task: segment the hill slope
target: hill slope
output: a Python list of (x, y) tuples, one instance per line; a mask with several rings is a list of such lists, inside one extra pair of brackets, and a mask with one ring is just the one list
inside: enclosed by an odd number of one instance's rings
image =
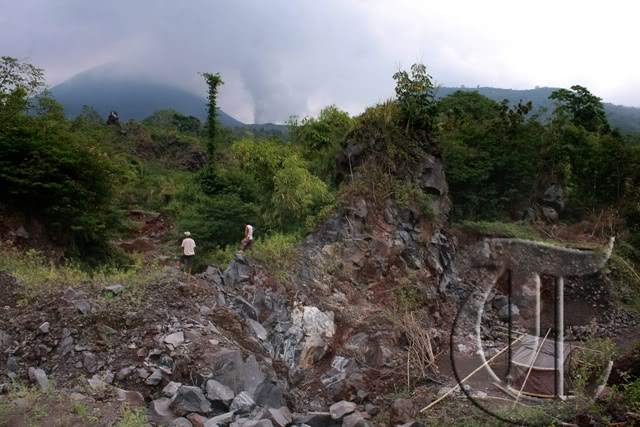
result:
[[(127, 79), (121, 78), (111, 78), (98, 71), (90, 70), (79, 74), (51, 89), (52, 93), (59, 102), (63, 104), (68, 115), (74, 116), (79, 113), (84, 105), (92, 106), (105, 118), (111, 110), (117, 111), (122, 120), (136, 119), (141, 120), (158, 110), (170, 108), (187, 115), (193, 115), (204, 121), (206, 117), (206, 99), (177, 87), (162, 83), (157, 83), (134, 78)], [(245, 125), (219, 109), (218, 117), (223, 126), (234, 127)]]
[[(548, 99), (551, 93), (559, 88), (546, 87), (524, 90), (506, 89), (489, 87), (469, 88), (439, 87), (436, 97), (443, 98), (459, 90), (468, 91), (476, 91), (492, 100), (499, 101), (506, 99), (513, 104), (517, 103), (521, 100), (525, 102), (531, 101), (534, 106), (534, 112), (538, 112), (541, 108), (545, 108), (550, 111), (554, 109), (554, 104), (552, 100)], [(617, 105), (609, 103), (604, 103), (604, 107), (610, 123), (613, 128), (617, 128), (625, 132), (640, 132), (640, 108)]]

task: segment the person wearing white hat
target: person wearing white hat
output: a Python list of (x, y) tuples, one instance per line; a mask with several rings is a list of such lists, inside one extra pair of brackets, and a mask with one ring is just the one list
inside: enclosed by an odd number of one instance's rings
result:
[(180, 258), (178, 268), (182, 269), (182, 266), (185, 265), (188, 269), (188, 273), (191, 274), (192, 270), (193, 260), (195, 256), (195, 249), (196, 245), (194, 240), (190, 237), (191, 233), (187, 231), (183, 233), (185, 237), (183, 240), (181, 245), (183, 249), (183, 254)]

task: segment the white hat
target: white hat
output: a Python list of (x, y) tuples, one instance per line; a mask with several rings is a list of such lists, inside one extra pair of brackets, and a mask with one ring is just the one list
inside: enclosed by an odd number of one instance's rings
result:
[(189, 236), (192, 234), (188, 231), (187, 231), (185, 232), (184, 233), (185, 236)]

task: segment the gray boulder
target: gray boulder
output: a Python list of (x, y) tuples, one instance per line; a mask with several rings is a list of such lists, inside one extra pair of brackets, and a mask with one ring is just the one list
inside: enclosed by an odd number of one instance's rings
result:
[(294, 416), (293, 422), (298, 425), (305, 424), (311, 427), (328, 427), (336, 422), (331, 418), (331, 415), (329, 412), (310, 412), (303, 415), (298, 416)]
[(227, 406), (231, 403), (235, 396), (235, 394), (232, 389), (226, 386), (215, 380), (208, 380), (206, 384), (207, 398), (214, 402), (220, 402)]
[(240, 350), (221, 350), (213, 355), (213, 362), (211, 367), (214, 374), (213, 379), (231, 388), (235, 394), (245, 391), (251, 395), (253, 395), (260, 384), (264, 382), (266, 378), (265, 374), (261, 371), (255, 357), (252, 355), (244, 359)]
[(230, 410), (239, 413), (249, 413), (256, 405), (256, 403), (248, 393), (243, 391), (234, 398), (229, 407)]
[(257, 404), (263, 407), (270, 408), (278, 408), (282, 407), (285, 403), (283, 397), (283, 392), (281, 388), (276, 384), (268, 380), (266, 380), (257, 387), (255, 393), (254, 392), (255, 399), (254, 399)]
[(292, 414), (286, 406), (279, 408), (269, 408), (268, 410), (272, 420), (275, 425), (279, 427), (285, 427), (290, 424), (291, 424), (292, 420)]
[(90, 352), (86, 352), (84, 353), (83, 364), (85, 369), (88, 373), (92, 374), (98, 371), (98, 361), (96, 355)]
[(182, 386), (177, 392), (170, 405), (170, 409), (178, 416), (184, 416), (190, 413), (197, 413), (205, 416), (211, 409), (211, 403), (206, 398), (200, 388), (191, 386)]
[(348, 415), (352, 413), (356, 410), (357, 406), (355, 403), (346, 401), (343, 400), (332, 405), (329, 409), (332, 419), (337, 420), (342, 419), (346, 415)]
[(177, 418), (176, 414), (172, 411), (171, 406), (171, 399), (163, 398), (152, 401), (147, 410), (146, 413), (149, 421), (162, 425), (169, 425)]
[(148, 385), (157, 385), (162, 381), (163, 377), (161, 369), (157, 369), (146, 379), (145, 383)]
[(174, 396), (182, 385), (183, 384), (179, 383), (171, 381), (163, 388), (162, 393), (164, 397), (170, 398)]
[(39, 385), (40, 389), (44, 392), (46, 392), (48, 388), (48, 379), (46, 374), (43, 369), (38, 369), (31, 367), (28, 371), (28, 375), (31, 382)]

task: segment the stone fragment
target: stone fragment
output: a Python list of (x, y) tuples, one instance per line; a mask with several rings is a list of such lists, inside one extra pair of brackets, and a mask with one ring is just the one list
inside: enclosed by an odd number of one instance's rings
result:
[(170, 424), (170, 427), (193, 427), (192, 423), (186, 418), (181, 417), (176, 419)]
[(121, 381), (125, 380), (126, 379), (131, 375), (133, 371), (129, 367), (125, 367), (118, 371), (115, 377), (116, 380)]
[(233, 420), (235, 414), (234, 410), (214, 417), (210, 419), (205, 423), (205, 427), (212, 427), (216, 425), (221, 426), (226, 426), (230, 424)]
[(0, 330), (0, 350), (10, 347), (13, 341), (13, 338), (6, 332), (2, 330)]
[(147, 411), (147, 416), (150, 421), (162, 425), (170, 425), (178, 416), (170, 409), (171, 399), (166, 398), (163, 398), (152, 401)]
[(50, 324), (49, 322), (45, 322), (38, 328), (41, 334), (48, 334), (50, 330)]
[(91, 311), (91, 306), (89, 302), (85, 301), (79, 301), (75, 304), (77, 309), (83, 314), (89, 314)]
[(189, 414), (186, 418), (191, 422), (192, 427), (204, 427), (206, 422), (208, 421), (208, 419), (198, 414), (192, 413), (193, 414)]
[(343, 418), (343, 417), (352, 413), (356, 410), (357, 406), (355, 403), (346, 401), (343, 400), (332, 405), (329, 409), (331, 415), (334, 420), (338, 420)]
[(145, 403), (144, 398), (140, 392), (134, 391), (129, 391), (121, 389), (117, 389), (117, 401), (127, 402), (128, 405), (134, 408), (140, 407), (144, 407)]
[(342, 426), (345, 427), (367, 427), (367, 422), (359, 412), (356, 412), (349, 415), (345, 416), (342, 422)]
[(184, 337), (184, 333), (181, 331), (169, 335), (165, 337), (164, 342), (168, 344), (170, 344), (176, 347), (180, 345), (184, 342), (185, 338)]
[(390, 423), (392, 425), (400, 425), (408, 422), (413, 420), (417, 414), (417, 409), (412, 401), (408, 399), (396, 399), (392, 404), (391, 408)]
[(38, 369), (31, 367), (28, 371), (28, 375), (31, 382), (39, 385), (40, 389), (44, 392), (46, 392), (48, 388), (48, 379), (46, 374), (43, 369)]
[(90, 352), (85, 352), (84, 355), (83, 360), (83, 364), (86, 371), (91, 374), (97, 372), (98, 368), (98, 361), (96, 355)]
[(291, 424), (292, 420), (292, 415), (287, 407), (285, 406), (279, 408), (269, 408), (268, 410), (272, 420), (275, 425), (279, 427), (285, 427), (290, 424)]
[(305, 424), (311, 427), (328, 427), (335, 423), (331, 416), (330, 412), (307, 412), (309, 413), (299, 416), (294, 416), (293, 422), (298, 425)]
[(268, 333), (264, 327), (258, 322), (250, 318), (246, 319), (246, 320), (250, 328), (252, 333), (259, 339), (263, 341), (267, 341)]
[(235, 394), (232, 389), (226, 386), (215, 380), (208, 380), (206, 384), (207, 398), (213, 402), (220, 402), (227, 406), (234, 400)]
[(181, 383), (173, 382), (174, 381), (170, 382), (163, 388), (162, 393), (163, 396), (169, 398), (173, 397), (177, 392), (178, 390), (182, 385)]
[(248, 393), (243, 391), (234, 398), (229, 407), (230, 410), (239, 413), (247, 413), (251, 411), (256, 405), (255, 401), (251, 397)]
[(15, 357), (9, 357), (7, 361), (7, 368), (9, 372), (16, 374), (19, 372), (20, 368)]
[(182, 386), (177, 392), (170, 405), (170, 409), (178, 416), (183, 416), (193, 412), (198, 414), (205, 415), (211, 410), (211, 403), (207, 400), (202, 391), (199, 387), (189, 386)]
[(157, 369), (146, 379), (145, 384), (154, 386), (160, 383), (161, 382), (163, 377), (161, 369)]

